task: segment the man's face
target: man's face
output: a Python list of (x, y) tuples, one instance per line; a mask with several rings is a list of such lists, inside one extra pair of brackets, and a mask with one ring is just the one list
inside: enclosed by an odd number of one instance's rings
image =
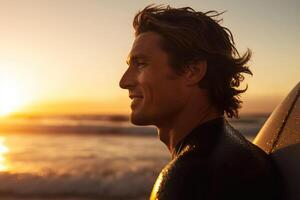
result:
[(160, 43), (162, 39), (159, 34), (152, 32), (146, 32), (137, 36), (133, 44), (127, 60), (128, 68), (124, 74), (120, 81), (120, 87), (129, 90), (129, 96), (132, 100), (131, 105), (131, 123), (138, 125), (160, 125), (166, 123), (170, 123), (181, 111), (184, 106), (184, 102), (186, 101), (186, 88), (183, 77), (176, 74), (170, 66), (167, 53), (161, 48)]

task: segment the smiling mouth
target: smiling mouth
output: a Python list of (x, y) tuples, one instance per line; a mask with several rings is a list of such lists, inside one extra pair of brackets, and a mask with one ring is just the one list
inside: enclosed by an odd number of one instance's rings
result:
[(132, 103), (140, 101), (144, 98), (142, 97), (135, 97), (131, 98)]
[(129, 95), (130, 99), (134, 100), (135, 99), (142, 99), (144, 97), (142, 96), (130, 96)]
[(140, 104), (143, 98), (142, 96), (130, 96), (131, 100), (132, 100), (131, 103), (131, 108), (133, 109), (138, 105), (136, 104)]

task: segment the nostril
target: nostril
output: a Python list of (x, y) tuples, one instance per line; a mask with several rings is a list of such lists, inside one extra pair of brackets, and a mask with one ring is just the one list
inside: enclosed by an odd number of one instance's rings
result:
[(123, 89), (128, 89), (133, 87), (134, 85), (134, 81), (135, 83), (134, 77), (132, 73), (131, 72), (130, 74), (128, 69), (123, 75), (120, 80), (119, 82), (119, 86)]
[(126, 89), (126, 87), (122, 80), (122, 78), (119, 83), (119, 87), (123, 89)]
[(127, 89), (129, 84), (128, 85), (128, 81), (124, 78), (126, 77), (123, 76), (120, 81), (119, 84), (119, 86), (123, 89)]

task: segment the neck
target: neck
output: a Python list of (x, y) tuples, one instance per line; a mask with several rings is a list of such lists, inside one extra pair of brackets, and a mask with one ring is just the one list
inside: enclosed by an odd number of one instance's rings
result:
[[(164, 124), (157, 125), (159, 136), (161, 141), (166, 144), (166, 145), (172, 154), (177, 144), (196, 127), (208, 121), (222, 116), (217, 110), (215, 107), (210, 104), (206, 104), (206, 106), (192, 106), (190, 108), (186, 109), (176, 117)], [(193, 105), (198, 105), (196, 104), (190, 104)]]

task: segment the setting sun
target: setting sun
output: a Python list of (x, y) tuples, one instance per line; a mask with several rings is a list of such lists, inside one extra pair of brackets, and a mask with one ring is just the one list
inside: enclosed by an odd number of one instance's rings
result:
[(7, 115), (15, 111), (23, 104), (24, 104), (25, 99), (22, 97), (21, 92), (17, 84), (13, 81), (8, 79), (9, 78), (3, 78), (3, 76), (0, 80), (0, 116), (1, 116)]

